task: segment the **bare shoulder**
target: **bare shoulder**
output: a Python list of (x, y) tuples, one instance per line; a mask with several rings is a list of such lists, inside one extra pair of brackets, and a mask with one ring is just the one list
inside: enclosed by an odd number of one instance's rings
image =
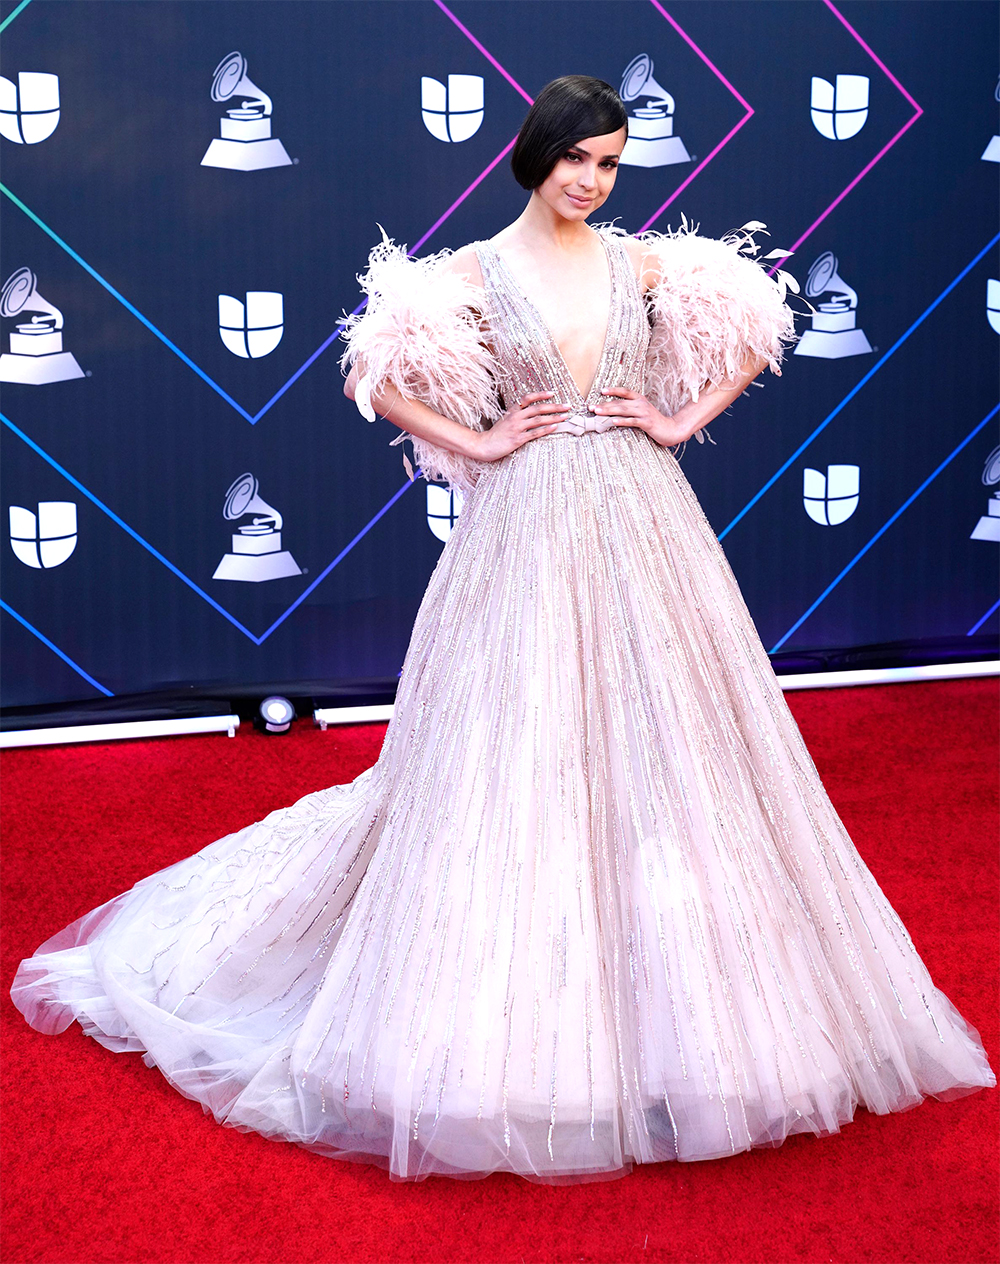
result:
[(442, 273), (458, 275), (480, 289), (484, 288), (484, 281), (477, 254), (473, 245), (469, 244), (458, 249), (444, 258), (438, 266)]

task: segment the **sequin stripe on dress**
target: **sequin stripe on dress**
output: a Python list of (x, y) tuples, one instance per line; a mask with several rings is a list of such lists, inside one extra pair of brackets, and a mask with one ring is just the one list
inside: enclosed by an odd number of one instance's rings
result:
[(542, 330), (537, 329), (520, 293), (515, 290), (494, 248), (484, 240), (475, 245), (484, 281), (488, 324), (495, 350), (496, 368), (503, 398), (510, 404), (528, 394), (555, 389), (567, 391), (561, 366), (552, 353), (552, 349)]
[(599, 367), (591, 393), (596, 403), (601, 386), (612, 385), (643, 393), (645, 385), (646, 357), (650, 335), (650, 328), (640, 283), (627, 248), (619, 236), (603, 232), (603, 226), (595, 226), (609, 246), (613, 277), (618, 290), (616, 307), (617, 321), (606, 342), (605, 354)]
[(642, 391), (649, 329), (638, 280), (626, 247), (615, 235), (600, 233), (607, 254), (611, 286), (609, 316), (603, 347), (590, 389), (584, 398), (537, 308), (519, 288), (504, 260), (488, 241), (475, 243), (484, 280), (489, 320), (496, 351), (497, 367), (506, 398), (519, 398), (529, 393), (560, 388), (573, 403), (573, 416), (592, 416), (604, 384)]
[(648, 341), (648, 327), (638, 281), (627, 249), (619, 237), (596, 228), (607, 249), (612, 289), (607, 333), (593, 381), (584, 402), (590, 412), (601, 400), (600, 390), (606, 386), (619, 386), (638, 391), (643, 389), (645, 352)]
[[(511, 397), (518, 397), (538, 391), (555, 390), (566, 398), (576, 415), (588, 412), (588, 404), (572, 376), (545, 321), (535, 305), (521, 290), (504, 259), (489, 242), (480, 243), (486, 256), (487, 266), (483, 270), (500, 316), (499, 332), (506, 335), (503, 346), (498, 348), (503, 368), (512, 388)], [(598, 381), (616, 320), (615, 303), (617, 288), (611, 251), (605, 246), (611, 277), (611, 295), (607, 329), (599, 363), (588, 397), (593, 394)]]

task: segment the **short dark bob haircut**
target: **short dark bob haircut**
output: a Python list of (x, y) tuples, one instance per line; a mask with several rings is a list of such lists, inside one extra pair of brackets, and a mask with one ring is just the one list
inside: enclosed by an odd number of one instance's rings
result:
[(532, 191), (543, 183), (565, 151), (584, 138), (612, 133), (627, 125), (627, 114), (618, 92), (606, 82), (590, 76), (566, 75), (551, 81), (543, 88), (530, 108), (517, 137), (510, 161), (515, 178), (521, 187)]

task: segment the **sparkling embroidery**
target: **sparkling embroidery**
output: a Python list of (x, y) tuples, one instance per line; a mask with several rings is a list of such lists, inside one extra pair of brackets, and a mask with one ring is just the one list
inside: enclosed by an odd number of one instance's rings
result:
[(615, 1174), (634, 1161), (697, 1160), (775, 1144), (794, 1132), (835, 1132), (861, 1103), (880, 1113), (905, 1109), (931, 1090), (996, 1083), (980, 1043), (933, 982), (906, 931), (837, 816), (785, 702), (728, 562), (672, 451), (593, 412), (606, 385), (641, 391), (650, 332), (647, 307), (620, 231), (599, 225), (611, 278), (608, 328), (592, 385), (583, 397), (543, 322), (492, 245), (475, 242), (485, 284), (483, 316), (505, 399), (551, 388), (573, 404), (566, 423), (487, 467), (464, 503), (420, 602), (379, 761), (352, 782), (309, 795), (134, 886), (86, 944), (24, 962), (24, 1004), (67, 1008), (112, 1048), (142, 1049), (180, 1088), (236, 1125), (347, 1157), (377, 1156), (401, 1179), (441, 1172), (517, 1171), (537, 1179)]

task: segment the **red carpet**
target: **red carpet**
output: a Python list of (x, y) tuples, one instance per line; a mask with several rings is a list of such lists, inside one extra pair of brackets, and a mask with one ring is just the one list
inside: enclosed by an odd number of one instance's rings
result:
[[(703, 1163), (639, 1166), (624, 1180), (550, 1188), (500, 1174), (475, 1182), (395, 1183), (375, 1167), (334, 1161), (217, 1125), (134, 1055), (114, 1055), (72, 1030), (56, 1038), (33, 1033), (10, 1003), (8, 992), (16, 964), (56, 929), (145, 876), (314, 789), (349, 780), (377, 758), (384, 730), (380, 724), (322, 733), (304, 721), (286, 738), (266, 738), (245, 727), (235, 740), (212, 736), (9, 752), (4, 755), (4, 911), (2, 1016), (4, 1108), (3, 1264), (39, 1261), (49, 1264), (333, 1264), (340, 1261), (526, 1264), (662, 1261), (753, 1264), (975, 1264), (997, 1261), (997, 1089), (878, 1118), (859, 1108), (854, 1121), (833, 1137), (793, 1136), (781, 1147)], [(909, 931), (936, 982), (981, 1034), (994, 1069), (1000, 1064), (997, 1018), (997, 683), (982, 679), (792, 693), (788, 699), (846, 827)]]

